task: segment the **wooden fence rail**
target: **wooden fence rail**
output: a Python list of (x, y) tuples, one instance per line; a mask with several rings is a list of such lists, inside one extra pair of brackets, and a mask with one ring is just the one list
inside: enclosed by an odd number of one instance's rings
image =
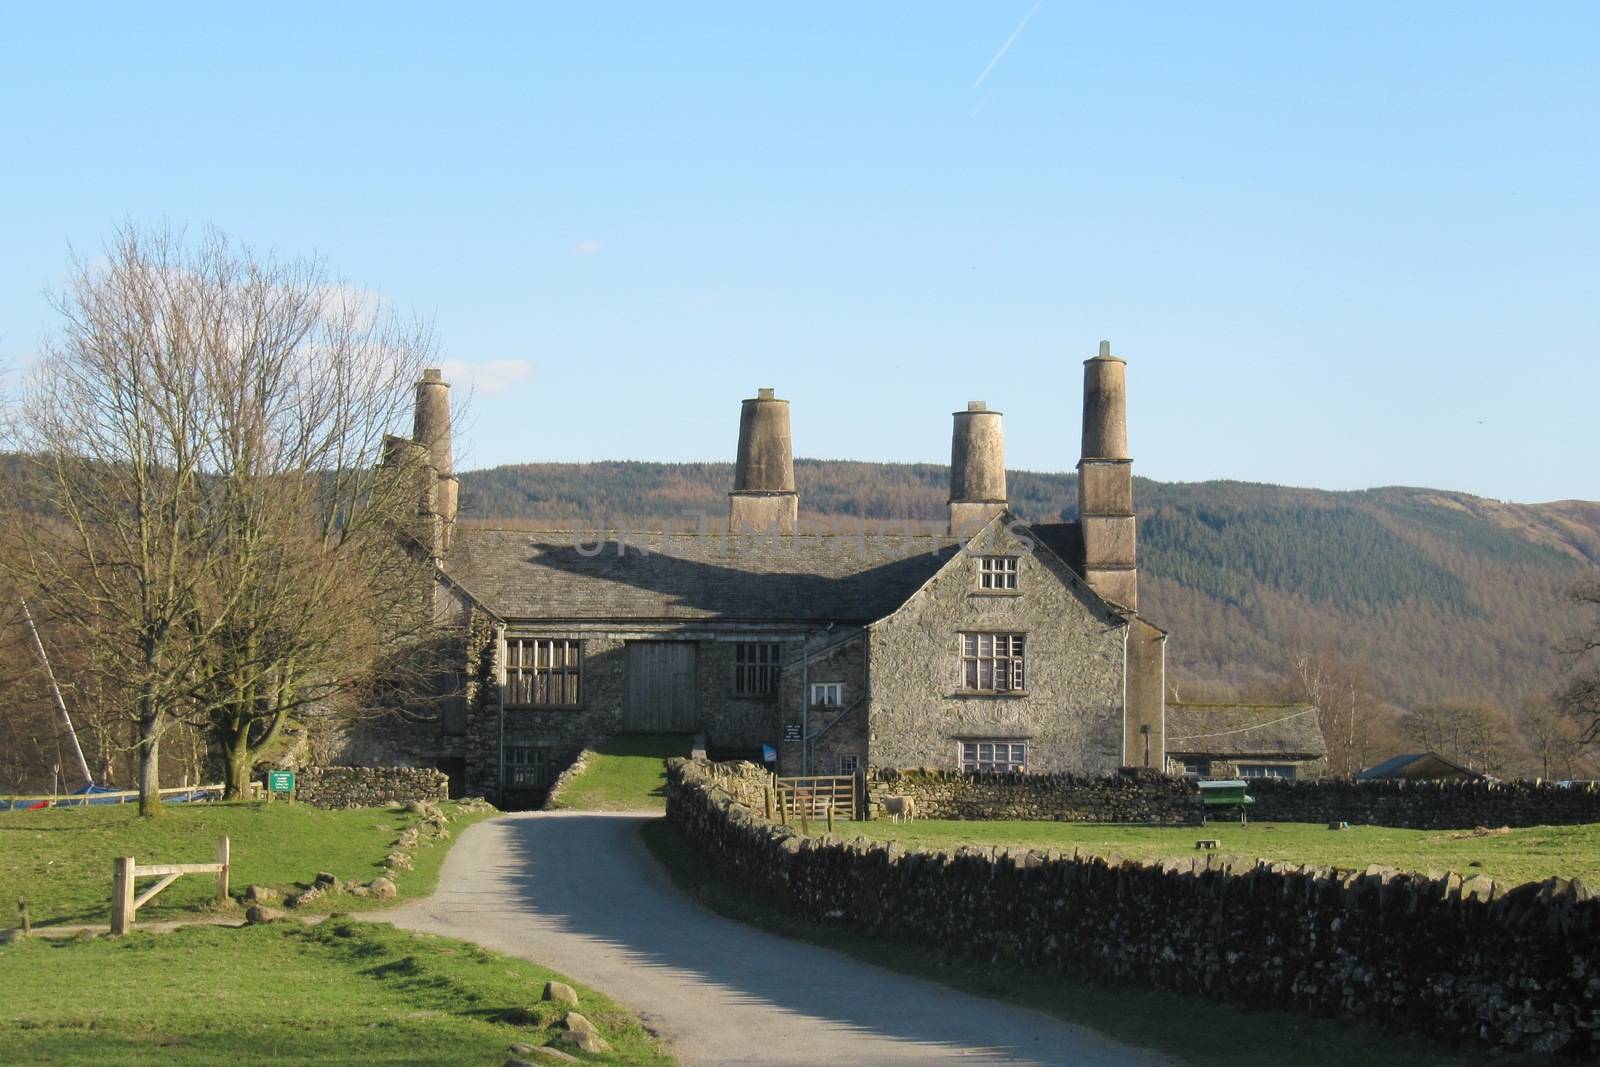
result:
[[(72, 807), (114, 802), (124, 804), (138, 799), (140, 791), (136, 789), (93, 793), (69, 794), (0, 795), (0, 810), (6, 810), (5, 805), (35, 804), (44, 803), (49, 806)], [(220, 784), (163, 788), (158, 791), (162, 797), (191, 793), (214, 792), (220, 796), (226, 787)]]
[[(126, 934), (132, 929), (137, 911), (184, 874), (214, 874), (216, 878), (216, 903), (228, 903), (231, 858), (229, 837), (224, 836), (218, 840), (215, 863), (152, 864), (138, 865), (133, 857), (117, 857), (113, 862), (111, 934)], [(141, 894), (135, 896), (135, 880), (142, 877), (157, 877), (161, 880)]]

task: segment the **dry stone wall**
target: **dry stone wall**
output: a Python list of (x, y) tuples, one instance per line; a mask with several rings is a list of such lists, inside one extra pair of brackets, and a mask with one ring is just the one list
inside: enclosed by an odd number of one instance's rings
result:
[[(1600, 787), (1586, 784), (1569, 788), (1529, 781), (1294, 781), (1258, 779), (1249, 782), (1249, 793), (1255, 800), (1248, 817), (1257, 822), (1347, 823), (1430, 830), (1600, 823)], [(869, 804), (880, 811), (884, 795), (914, 796), (920, 817), (946, 819), (1003, 819), (1084, 822), (1147, 822), (1177, 824), (1197, 822), (1199, 807), (1194, 782), (1178, 777), (1133, 768), (1110, 775), (1034, 774), (976, 774), (942, 770), (871, 770), (868, 779)]]
[(1132, 769), (1109, 775), (970, 773), (934, 770), (869, 770), (867, 786), (869, 804), (875, 812), (882, 810), (882, 798), (889, 794), (915, 797), (918, 817), (942, 819), (992, 819), (1132, 823), (1182, 823), (1199, 821), (1196, 788), (1187, 780), (1154, 772)]
[(385, 767), (322, 767), (299, 771), (296, 782), (295, 798), (317, 807), (334, 809), (381, 806), (391, 802), (409, 802), (414, 800), (441, 801), (448, 798), (448, 777), (444, 772), (429, 768)]
[(1249, 817), (1261, 821), (1308, 822), (1344, 822), (1416, 829), (1468, 829), (1476, 826), (1515, 827), (1600, 823), (1600, 787), (1585, 785), (1569, 788), (1529, 781), (1393, 781), (1359, 782), (1332, 780), (1300, 782), (1252, 780), (1249, 793), (1257, 800)]
[(980, 959), (1006, 958), (1045, 972), (1153, 986), (1245, 1003), (1300, 1008), (1323, 1014), (1358, 1015), (1460, 1042), (1586, 1059), (1600, 1053), (1600, 901), (1576, 879), (1505, 887), (1485, 878), (1431, 878), (1375, 868), (1357, 871), (1292, 866), (1223, 856), (1153, 862), (1053, 852), (964, 848), (952, 854), (905, 851), (899, 845), (801, 836), (790, 827), (773, 825), (735, 794), (748, 795), (741, 784), (702, 762), (671, 761), (667, 814), (673, 825), (725, 873), (794, 913), (870, 935), (955, 947)]

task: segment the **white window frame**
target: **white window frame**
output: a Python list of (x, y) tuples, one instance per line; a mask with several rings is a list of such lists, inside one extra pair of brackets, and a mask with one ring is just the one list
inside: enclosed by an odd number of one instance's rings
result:
[(1015, 556), (986, 555), (979, 557), (979, 589), (983, 591), (996, 591), (1011, 592), (1019, 589), (1019, 558)]
[(842, 708), (844, 704), (844, 682), (812, 682), (811, 687), (810, 702), (812, 707)]
[(1179, 761), (1183, 767), (1183, 772), (1186, 777), (1200, 778), (1209, 776), (1212, 761), (1208, 759), (1199, 757), (1180, 757)]
[(961, 632), (958, 637), (960, 691), (986, 693), (1019, 692), (1025, 690), (1027, 634), (1021, 633)]
[(1021, 739), (972, 739), (958, 741), (958, 764), (961, 770), (966, 772), (1027, 773), (1029, 742)]
[(860, 759), (859, 754), (839, 754), (838, 761), (838, 771), (841, 776), (858, 774), (860, 767)]
[(738, 642), (735, 646), (735, 668), (734, 695), (754, 697), (774, 695), (777, 691), (780, 665), (780, 645), (776, 642)]
[(1273, 778), (1281, 780), (1292, 781), (1296, 778), (1295, 767), (1291, 765), (1252, 763), (1242, 763), (1236, 765), (1240, 778), (1247, 780), (1256, 780)]

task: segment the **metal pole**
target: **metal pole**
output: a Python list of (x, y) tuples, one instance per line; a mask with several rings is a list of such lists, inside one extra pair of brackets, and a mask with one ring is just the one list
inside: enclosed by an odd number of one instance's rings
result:
[(18, 598), (35, 653), (41, 664), (49, 682), (58, 714), (67, 731), (77, 765), (85, 784), (93, 785), (93, 780), (54, 673), (28, 607), (24, 599)]

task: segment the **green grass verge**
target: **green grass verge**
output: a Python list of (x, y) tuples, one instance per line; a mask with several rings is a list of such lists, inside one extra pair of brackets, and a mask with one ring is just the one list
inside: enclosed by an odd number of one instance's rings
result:
[[(386, 925), (333, 918), (313, 927), (287, 923), (239, 928), (193, 927), (166, 934), (140, 933), (85, 942), (34, 937), (0, 949), (0, 989), (5, 990), (0, 1020), (0, 1059), (7, 1063), (136, 1067), (203, 1067), (265, 1064), (364, 1067), (382, 1063), (430, 1067), (499, 1067), (511, 1042), (542, 1045), (555, 1041), (563, 1011), (539, 1000), (545, 980), (562, 977), (537, 966), (451, 940), (401, 932)], [(630, 1012), (601, 995), (579, 986), (580, 1010), (596, 1024), (615, 1050), (605, 1061), (630, 1064), (670, 1064), (659, 1045)]]
[(640, 830), (647, 846), (681, 889), (714, 912), (773, 933), (832, 949), (886, 969), (946, 984), (965, 992), (1039, 1010), (1122, 1041), (1168, 1053), (1195, 1067), (1238, 1067), (1241, 1062), (1289, 1062), (1301, 1067), (1445, 1067), (1463, 1062), (1460, 1055), (1432, 1042), (1381, 1031), (1350, 1019), (1322, 1019), (1287, 1010), (1249, 1010), (1226, 1003), (1140, 987), (1106, 986), (1048, 975), (1009, 964), (950, 958), (924, 945), (874, 938), (801, 919), (720, 877), (663, 818), (648, 823)]
[(1470, 831), (1423, 831), (1360, 826), (1333, 832), (1321, 824), (1265, 823), (1211, 823), (1204, 827), (1144, 827), (1027, 821), (960, 821), (920, 820), (904, 824), (881, 820), (844, 825), (838, 834), (899, 841), (911, 848), (949, 851), (961, 845), (998, 845), (1071, 851), (1076, 846), (1094, 853), (1144, 859), (1196, 856), (1195, 842), (1202, 838), (1220, 839), (1222, 852), (1277, 861), (1361, 869), (1373, 863), (1408, 871), (1455, 871), (1469, 876), (1483, 874), (1512, 883), (1543, 880), (1552, 876), (1580, 877), (1592, 884), (1600, 883), (1600, 824), (1532, 827), (1479, 838)]
[(692, 739), (689, 734), (656, 734), (652, 735), (621, 735), (601, 742), (593, 749), (585, 770), (571, 779), (552, 804), (552, 808), (589, 811), (665, 811), (665, 762), (668, 758), (688, 756)]
[[(173, 805), (155, 819), (140, 819), (132, 806), (97, 806), (0, 813), (0, 927), (13, 925), (16, 897), (27, 896), (34, 924), (108, 922), (112, 860), (130, 854), (142, 863), (212, 862), (218, 837), (229, 836), (231, 845), (231, 887), (236, 895), (253, 883), (291, 891), (311, 883), (318, 871), (328, 871), (343, 880), (371, 881), (381, 870), (401, 831), (420, 820), (407, 812), (383, 809), (320, 810), (307, 805), (278, 802)], [(215, 883), (209, 875), (183, 876), (137, 914), (140, 922), (187, 918), (209, 910)], [(396, 881), (402, 898), (431, 894), (449, 844), (424, 831), (413, 854), (413, 870), (399, 872)], [(445, 804), (451, 835), (488, 814)], [(313, 913), (352, 908), (352, 898), (333, 893), (305, 907)], [(361, 908), (381, 906), (383, 902), (361, 900)]]

